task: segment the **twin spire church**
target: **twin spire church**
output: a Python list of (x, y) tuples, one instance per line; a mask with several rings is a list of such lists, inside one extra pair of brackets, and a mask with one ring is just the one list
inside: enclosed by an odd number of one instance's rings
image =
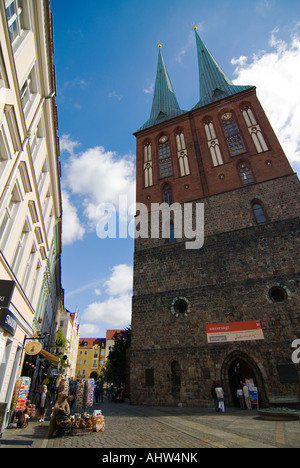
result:
[(300, 369), (291, 360), (293, 341), (300, 338), (299, 258), (300, 198), (299, 183), (256, 95), (256, 86), (237, 86), (226, 76), (201, 39), (195, 27), (195, 33), (199, 67), (200, 99), (193, 109), (184, 112), (178, 104), (160, 48), (155, 89), (150, 117), (136, 132), (137, 202), (146, 205), (150, 211), (153, 203), (205, 204), (205, 243), (201, 250), (187, 250), (185, 240), (172, 235), (167, 239), (136, 239), (135, 246), (130, 390), (132, 403), (156, 405), (212, 406), (210, 388), (214, 379), (224, 386), (228, 406), (237, 405), (236, 392), (241, 380), (257, 388), (261, 405), (277, 404), (279, 399), (298, 404), (300, 391)]

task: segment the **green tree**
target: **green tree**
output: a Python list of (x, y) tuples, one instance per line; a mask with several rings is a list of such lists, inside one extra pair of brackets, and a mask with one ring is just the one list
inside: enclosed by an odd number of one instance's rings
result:
[(116, 386), (120, 386), (125, 384), (126, 380), (126, 359), (127, 349), (129, 349), (131, 345), (131, 329), (130, 327), (115, 336), (114, 345), (108, 356), (105, 372), (105, 378), (107, 382), (112, 382)]

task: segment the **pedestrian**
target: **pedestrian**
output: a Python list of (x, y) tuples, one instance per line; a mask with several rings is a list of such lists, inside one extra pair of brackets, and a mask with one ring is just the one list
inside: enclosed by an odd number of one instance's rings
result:
[(241, 385), (240, 384), (237, 390), (237, 396), (240, 406), (241, 409), (245, 409), (245, 405), (244, 398), (243, 389)]
[(243, 385), (243, 393), (245, 400), (246, 405), (248, 410), (252, 410), (251, 402), (250, 399), (250, 395), (248, 386), (247, 386), (245, 382)]
[(103, 396), (104, 392), (103, 385), (102, 383), (99, 384), (100, 390), (99, 388), (100, 396), (99, 394), (100, 402), (103, 402)]
[(211, 395), (214, 401), (215, 411), (218, 412), (219, 412), (219, 407), (218, 398), (216, 392), (216, 381), (213, 381), (213, 383), (211, 389)]
[(223, 389), (221, 385), (217, 383), (215, 391), (217, 396), (219, 408), (222, 413), (225, 413), (225, 394)]
[(51, 394), (48, 390), (46, 385), (43, 385), (42, 388), (42, 392), (40, 396), (39, 411), (39, 418), (40, 416), (39, 422), (44, 422), (45, 416), (46, 411), (50, 403), (52, 403), (51, 398)]
[(95, 395), (96, 404), (97, 403), (101, 402), (100, 401), (100, 385), (98, 382), (97, 384), (94, 391)]

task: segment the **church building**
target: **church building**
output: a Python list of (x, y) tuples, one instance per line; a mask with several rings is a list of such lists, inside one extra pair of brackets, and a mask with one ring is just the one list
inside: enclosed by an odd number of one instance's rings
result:
[[(225, 391), (227, 406), (237, 406), (237, 387), (242, 381), (258, 389), (259, 401), (262, 406), (299, 404), (300, 388), (300, 366), (292, 362), (293, 342), (300, 337), (300, 238), (300, 197), (299, 182), (256, 95), (256, 86), (235, 86), (213, 57), (195, 29), (195, 35), (199, 66), (200, 100), (191, 111), (181, 110), (176, 98), (160, 47), (155, 88), (150, 118), (136, 133), (137, 203), (147, 206), (149, 219), (158, 206), (164, 203), (171, 206), (168, 236), (142, 236), (135, 241), (131, 363), (131, 400), (133, 404), (158, 405), (213, 406), (211, 388), (213, 380), (220, 383)], [(197, 205), (204, 207), (204, 242), (197, 248), (187, 248), (186, 234), (179, 235), (172, 207), (192, 205), (195, 229)]]

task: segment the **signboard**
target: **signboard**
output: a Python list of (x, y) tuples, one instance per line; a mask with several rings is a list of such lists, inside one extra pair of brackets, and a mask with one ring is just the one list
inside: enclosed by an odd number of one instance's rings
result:
[(2, 328), (13, 336), (14, 336), (18, 323), (18, 322), (15, 316), (8, 309), (4, 308), (3, 307), (0, 311), (0, 327), (2, 327)]
[(0, 307), (4, 307), (5, 308), (9, 307), (12, 295), (14, 290), (15, 284), (15, 282), (13, 281), (4, 280), (0, 280)]
[(42, 349), (42, 344), (36, 341), (33, 341), (28, 343), (27, 344), (25, 348), (25, 353), (28, 355), (33, 356), (39, 354)]
[(257, 387), (249, 387), (249, 392), (251, 404), (254, 405), (258, 406), (258, 391)]
[(209, 344), (221, 343), (236, 342), (249, 341), (264, 340), (264, 336), (261, 324), (261, 322), (257, 320), (258, 321), (241, 322), (220, 324), (206, 325), (207, 339)]

